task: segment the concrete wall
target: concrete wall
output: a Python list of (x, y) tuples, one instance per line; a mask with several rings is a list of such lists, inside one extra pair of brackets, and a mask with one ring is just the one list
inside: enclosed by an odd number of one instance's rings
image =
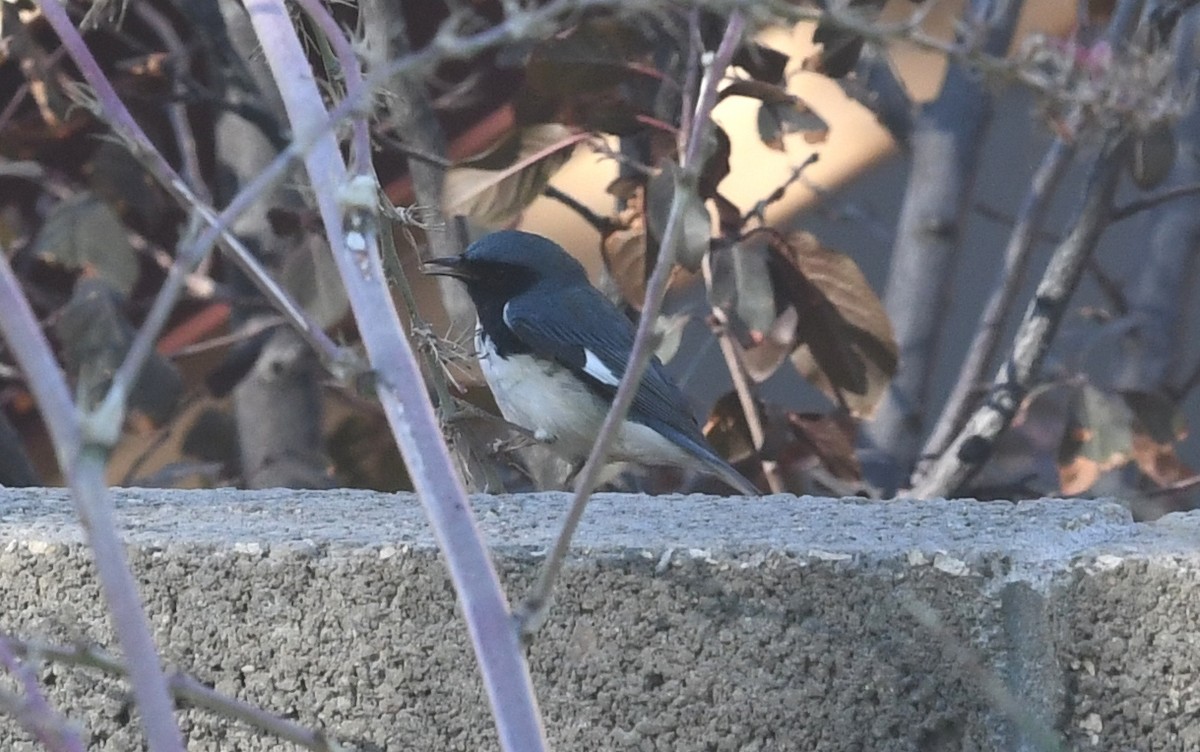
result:
[[(1039, 728), (1058, 730), (1078, 750), (1200, 750), (1200, 514), (1170, 516), (1154, 524), (1134, 525), (1119, 506), (1092, 502), (975, 503), (971, 502), (879, 503), (783, 497), (749, 501), (705, 498), (604, 496), (590, 507), (551, 621), (528, 653), (550, 737), (559, 750), (1036, 750)], [(358, 750), (478, 750), (495, 748), (495, 737), (451, 591), (418, 504), (410, 497), (353, 492), (134, 491), (120, 492), (119, 510), (158, 638), (170, 662), (236, 696), (321, 728)], [(0, 490), (0, 627), (25, 637), (114, 644), (66, 496), (54, 490)], [(565, 496), (480, 497), (474, 501), (509, 593), (520, 594), (530, 581), (563, 512)], [(134, 750), (140, 747), (121, 685), (89, 670), (49, 664), (40, 672), (58, 706), (87, 727), (95, 750)], [(291, 748), (198, 710), (180, 714), (193, 750), (270, 750)], [(33, 749), (12, 720), (0, 718), (0, 749)]]

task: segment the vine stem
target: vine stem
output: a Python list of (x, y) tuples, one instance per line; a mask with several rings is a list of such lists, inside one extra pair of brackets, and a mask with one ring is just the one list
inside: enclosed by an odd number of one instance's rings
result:
[(535, 584), (516, 614), (522, 636), (529, 637), (539, 628), (546, 618), (554, 585), (561, 572), (571, 542), (617, 435), (623, 424), (654, 350), (654, 323), (660, 311), (675, 261), (677, 246), (682, 238), (682, 215), (690, 193), (695, 193), (703, 144), (711, 128), (711, 113), (717, 101), (718, 87), (745, 33), (746, 21), (740, 10), (734, 10), (729, 17), (724, 35), (702, 78), (690, 129), (687, 133), (674, 195), (660, 245), (658, 258), (646, 286), (646, 291), (633, 347), (613, 401), (584, 465), (578, 476), (571, 505), (560, 532)]
[(379, 249), (377, 186), (373, 177), (348, 172), (334, 134), (326, 127), (329, 117), (286, 8), (281, 0), (254, 0), (246, 3), (252, 24), (280, 92), (293, 131), (299, 135), (317, 134), (303, 159), (336, 264), (376, 376), (376, 391), (449, 569), (490, 700), (502, 748), (514, 751), (545, 750), (546, 743), (532, 683), (497, 575), (441, 432), (419, 367), (389, 294)]

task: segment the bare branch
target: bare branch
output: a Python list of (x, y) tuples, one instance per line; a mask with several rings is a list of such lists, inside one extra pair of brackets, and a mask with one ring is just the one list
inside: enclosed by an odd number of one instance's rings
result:
[(936, 498), (954, 493), (979, 470), (990, 455), (997, 439), (1008, 426), (1035, 379), (1088, 260), (1111, 216), (1112, 200), (1127, 151), (1124, 134), (1110, 135), (1092, 167), (1084, 203), (1071, 233), (1055, 251), (1015, 338), (1012, 354), (998, 372), (988, 397), (942, 454), (933, 462), (924, 477), (914, 484), (911, 493), (918, 498)]
[(761, 224), (766, 225), (766, 210), (774, 203), (782, 199), (786, 194), (787, 189), (793, 184), (801, 179), (805, 170), (819, 160), (819, 154), (814, 152), (800, 164), (793, 167), (789, 177), (770, 194), (756, 202), (754, 206), (743, 215), (742, 224), (747, 224), (753, 219), (757, 219)]
[(606, 235), (616, 229), (616, 223), (607, 217), (599, 215), (574, 197), (549, 184), (543, 191), (544, 195), (563, 204), (572, 210), (594, 229), (602, 235)]
[(179, 70), (185, 70), (188, 63), (187, 49), (167, 18), (154, 6), (144, 3), (137, 3), (133, 5), (133, 13), (151, 28), (163, 43), (166, 50), (173, 62), (170, 69), (173, 99), (166, 106), (167, 114), (178, 149), (182, 175), (194, 192), (207, 203), (211, 203), (211, 197), (203, 179), (194, 135), (188, 118), (186, 106), (181, 102), (185, 91)]
[[(1198, 281), (1196, 273), (1200, 234), (1200, 113), (1193, 103), (1191, 111), (1175, 126), (1171, 138), (1176, 141), (1171, 168), (1162, 190), (1126, 205), (1122, 217), (1148, 207), (1157, 207), (1144, 220), (1146, 242), (1136, 276), (1128, 288), (1128, 327), (1124, 336), (1116, 384), (1120, 389), (1149, 392), (1165, 391), (1180, 378), (1181, 350), (1179, 343), (1188, 341), (1187, 303), (1194, 297)], [(1175, 76), (1195, 86), (1198, 70), (1196, 53), (1200, 48), (1200, 16), (1193, 12), (1182, 19), (1173, 39), (1176, 59)]]
[(1195, 196), (1200, 193), (1200, 183), (1189, 183), (1189, 184), (1173, 186), (1131, 201), (1114, 209), (1112, 222), (1117, 222), (1127, 219), (1141, 212), (1156, 208), (1162, 204), (1182, 198)]
[[(762, 420), (743, 361), (739, 346), (730, 334), (728, 316), (720, 306), (712, 306), (711, 315), (715, 325), (713, 329), (721, 350), (750, 433), (752, 443), (772, 493), (784, 493), (787, 489), (777, 462), (761, 456), (766, 438)], [(710, 257), (706, 255), (702, 267), (706, 287), (712, 291), (712, 275)]]
[(971, 396), (984, 380), (984, 375), (996, 357), (1004, 324), (1016, 300), (1050, 201), (1074, 154), (1074, 146), (1061, 139), (1055, 139), (1031, 179), (1031, 187), (1019, 210), (1015, 225), (1005, 249), (1004, 263), (984, 309), (956, 382), (922, 451), (922, 457), (932, 457), (940, 453), (966, 418)]
[(689, 194), (695, 194), (699, 174), (701, 149), (712, 125), (711, 114), (717, 100), (717, 89), (745, 33), (746, 20), (740, 10), (734, 10), (729, 16), (725, 33), (718, 48), (705, 69), (680, 164), (679, 176), (660, 245), (659, 255), (648, 281), (633, 347), (612, 403), (585, 463), (577, 478), (572, 504), (556, 542), (547, 558), (537, 581), (516, 613), (522, 634), (531, 636), (543, 623), (549, 607), (552, 591), (589, 498), (597, 483), (613, 442), (624, 421), (654, 350), (654, 324), (659, 314), (669, 281), (682, 231), (682, 213)]
[(281, 0), (259, 0), (246, 7), (276, 81), (295, 133), (320, 133), (305, 156), (305, 165), (330, 245), (375, 372), (377, 394), (443, 552), (459, 598), (494, 713), (502, 747), (508, 750), (538, 750), (547, 747), (529, 675), (512, 623), (502, 589), (441, 433), (418, 365), (389, 296), (378, 247), (376, 187), (372, 179), (364, 183), (362, 174), (352, 178), (347, 172), (336, 140), (327, 128), (329, 118), (312, 78), (294, 75), (309, 65)]
[[(174, 719), (166, 682), (137, 588), (112, 518), (111, 503), (103, 477), (103, 462), (94, 447), (85, 447), (79, 417), (75, 411), (64, 376), (7, 261), (7, 254), (0, 252), (0, 298), (7, 302), (0, 309), (0, 330), (21, 367), (54, 442), (59, 463), (71, 487), (75, 507), (92, 552), (110, 618), (124, 652), (131, 657), (131, 678), (150, 748), (154, 752), (183, 752), (182, 738)], [(70, 23), (63, 8), (54, 4), (54, 13), (61, 13), (63, 22)]]
[[(352, 368), (353, 357), (335, 344), (269, 276), (246, 247), (227, 228), (268, 189), (283, 178), (295, 158), (307, 148), (310, 139), (299, 137), (247, 185), (218, 216), (182, 179), (153, 145), (121, 101), (67, 15), (57, 4), (45, 4), (44, 13), (95, 93), (95, 106), (133, 154), (182, 205), (193, 210), (192, 240), (183, 244), (141, 327), (137, 333), (103, 401), (83, 424), (89, 439), (108, 446), (115, 442), (129, 395), (191, 272), (203, 260), (218, 238), (237, 263), (335, 370)], [(197, 218), (209, 224), (202, 231), (197, 225)], [(347, 103), (339, 116), (344, 117), (351, 109)]]
[[(939, 97), (919, 110), (911, 136), (912, 161), (884, 298), (885, 305), (895, 331), (900, 366), (866, 431), (893, 466), (887, 477), (877, 479), (886, 490), (901, 483), (917, 457), (945, 322), (943, 311), (953, 286), (953, 275), (962, 246), (962, 227), (971, 204), (981, 147), (991, 120), (991, 92), (964, 62), (951, 62)], [(959, 37), (959, 45), (979, 48), (989, 56), (1001, 54), (1010, 44), (1022, 1), (971, 0)]]

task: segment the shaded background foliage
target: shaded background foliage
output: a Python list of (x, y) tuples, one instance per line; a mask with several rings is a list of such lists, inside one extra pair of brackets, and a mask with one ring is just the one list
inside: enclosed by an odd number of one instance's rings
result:
[[(689, 209), (659, 351), (706, 412), (713, 443), (765, 488), (874, 495), (905, 487), (912, 460), (887, 452), (887, 438), (861, 435), (902, 361), (888, 310), (874, 291), (886, 289), (881, 263), (896, 234), (893, 211), (872, 204), (898, 201), (905, 188), (877, 176), (855, 196), (829, 197), (813, 177), (839, 124), (823, 117), (827, 102), (796, 91), (797, 79), (829, 81), (868, 105), (902, 147), (921, 124), (912, 107), (889, 104), (884, 72), (897, 70), (860, 35), (830, 22), (747, 44), (736, 59), (738, 75), (719, 96), (753, 107), (753, 131), (718, 127)], [(645, 15), (586, 13), (550, 38), (442, 64), (426, 73), (426, 90), (448, 153), (427, 153), (402, 127), (382, 116), (374, 125), (376, 171), (392, 202), (409, 206), (415, 197), (409, 164), (447, 166), (443, 210), (470, 218), (468, 234), (520, 221), (549, 199), (567, 205), (584, 231), (546, 231), (589, 260), (602, 287), (636, 316), (678, 180), (677, 128), (690, 41), (683, 9), (668, 5)], [(0, 239), (79, 390), (101, 390), (159, 283), (186, 219), (82, 105), (76, 76), (30, 4), (5, 3), (0, 99)], [(242, 280), (218, 259), (196, 274), (135, 394), (128, 435), (111, 480), (131, 484), (351, 485), (390, 489), (408, 485), (380, 415), (357, 389), (333, 383)], [(1175, 451), (1188, 432), (1181, 411), (1196, 380), (1186, 359), (1170, 379), (1114, 378), (1137, 329), (1129, 274), (1108, 272), (1102, 256), (1085, 283), (1102, 294), (1076, 299), (1055, 356), (1000, 445), (995, 459), (961, 492), (983, 496), (1110, 493), (1139, 498), (1141, 515), (1190, 506), (1191, 465)], [(220, 128), (230, 116), (249, 124), (262, 144), (277, 148), (290, 139), (229, 9), (216, 2), (133, 3), (120, 19), (104, 20), (88, 37), (125, 99), (166, 155), (223, 201), (245, 177), (236, 147)], [(315, 218), (295, 185), (266, 199), (260, 227), (242, 230), (313, 317), (348, 343), (356, 338)], [(439, 357), (458, 394), (495, 412), (461, 340), (470, 323), (453, 289), (437, 290), (412, 274), (426, 243), (419, 230), (396, 224), (398, 249), (430, 322), (413, 321), (416, 339)], [(561, 483), (561, 467), (506, 426), (466, 408), (454, 412), (456, 447), (489, 466), (463, 464), (476, 486)], [(3, 388), (6, 485), (55, 482), (51, 453), (19, 374), (7, 369)], [(995, 228), (1010, 222), (1017, 197), (994, 198), (999, 182), (984, 166), (976, 181), (978, 210), (954, 230), (963, 241), (960, 301), (976, 303), (997, 259)], [(1060, 134), (1094, 148), (1048, 97), (1032, 101), (1020, 86), (1008, 85), (988, 142), (1032, 162), (1040, 151), (1018, 144)], [(1042, 69), (1069, 61), (1064, 91), (1114, 68), (1091, 32), (1112, 10), (1103, 3), (1081, 3), (1078, 23), (1041, 43)], [(1191, 137), (1168, 118), (1135, 141), (1126, 200), (1178, 177)], [(427, 45), (449, 13), (439, 2), (400, 3), (411, 47)], [(789, 168), (788, 180), (744, 189), (749, 137)], [(941, 380), (957, 372), (956, 317), (974, 325), (976, 305), (944, 310)], [(589, 190), (557, 178), (581, 163), (595, 167), (589, 182), (607, 186), (604, 203), (580, 199)], [(337, 67), (318, 35), (311, 34), (311, 59), (336, 92)], [(828, 198), (817, 214), (784, 223), (800, 191)], [(472, 4), (476, 24), (496, 23), (504, 16), (500, 3)], [(698, 29), (711, 46), (723, 31), (722, 19), (711, 14)], [(882, 8), (885, 20), (928, 8), (905, 0)], [(929, 431), (938, 399), (921, 408), (916, 440)], [(358, 24), (352, 4), (333, 7), (348, 29)], [(1043, 230), (1052, 239), (1065, 232), (1067, 219), (1057, 215)], [(741, 400), (723, 368), (745, 371)], [(655, 475), (644, 481), (650, 489), (670, 487), (680, 479)], [(714, 364), (716, 334), (734, 355)], [(257, 398), (246, 387), (256, 377), (270, 386)], [(882, 3), (854, 3), (870, 19)], [(1153, 347), (1183, 351), (1179, 336)], [(435, 310), (443, 296), (450, 315), (446, 323)], [(959, 13), (943, 7), (931, 24)]]

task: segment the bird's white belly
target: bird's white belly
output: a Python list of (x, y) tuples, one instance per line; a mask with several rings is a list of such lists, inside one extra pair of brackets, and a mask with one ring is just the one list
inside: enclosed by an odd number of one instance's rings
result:
[[(555, 363), (528, 355), (511, 355), (504, 359), (495, 354), (491, 341), (477, 333), (476, 344), (483, 372), (505, 419), (534, 433), (538, 439), (552, 443), (559, 452), (570, 459), (581, 459), (589, 453), (609, 406), (568, 370)], [(651, 428), (626, 420), (610, 455), (611, 461), (628, 461), (648, 465), (686, 466), (691, 462), (688, 454)]]

